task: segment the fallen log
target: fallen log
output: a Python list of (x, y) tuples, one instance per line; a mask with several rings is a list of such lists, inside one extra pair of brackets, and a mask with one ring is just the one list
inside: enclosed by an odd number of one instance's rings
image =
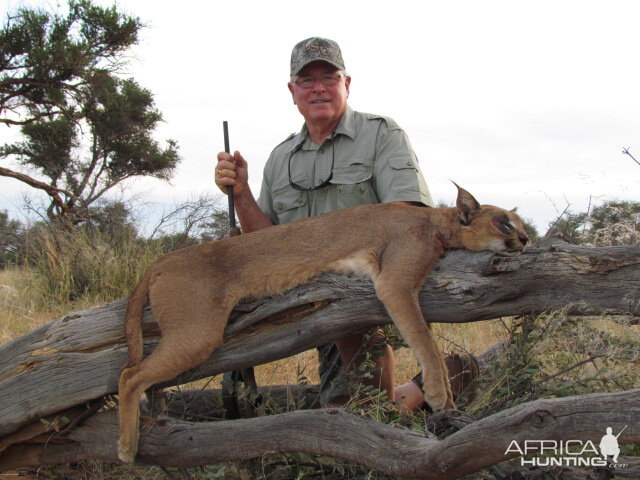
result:
[[(640, 316), (640, 246), (591, 248), (552, 241), (533, 246), (519, 257), (501, 257), (487, 252), (475, 253), (455, 250), (439, 261), (420, 294), (420, 302), (427, 319), (432, 322), (472, 322), (507, 315), (527, 314), (563, 308), (574, 314), (592, 314), (607, 313)], [(126, 298), (104, 306), (72, 313), (0, 347), (0, 437), (7, 435), (24, 425), (90, 400), (116, 392), (120, 369), (127, 357), (122, 325)], [(369, 281), (337, 275), (322, 275), (309, 284), (273, 297), (244, 301), (236, 307), (226, 331), (227, 340), (206, 362), (165, 385), (176, 384), (282, 358), (350, 334), (388, 323), (388, 318)], [(159, 333), (151, 312), (147, 310), (143, 322), (146, 351), (150, 351), (157, 342)]]
[[(617, 433), (627, 427), (618, 438), (619, 444), (640, 443), (640, 389), (626, 392), (587, 395), (535, 401), (506, 410), (472, 423), (442, 440), (429, 433), (423, 435), (407, 429), (391, 426), (337, 409), (303, 411), (234, 421), (193, 423), (171, 419), (147, 420), (141, 430), (138, 463), (165, 466), (195, 466), (259, 458), (270, 453), (301, 452), (344, 459), (395, 476), (444, 480), (457, 478), (518, 456), (514, 442), (524, 449), (525, 441), (551, 441), (591, 442), (597, 446), (609, 426)], [(79, 427), (49, 438), (46, 448), (42, 445), (14, 445), (0, 456), (0, 471), (12, 468), (79, 461), (88, 458), (117, 463), (116, 447), (118, 435), (117, 411), (111, 410), (93, 415)]]

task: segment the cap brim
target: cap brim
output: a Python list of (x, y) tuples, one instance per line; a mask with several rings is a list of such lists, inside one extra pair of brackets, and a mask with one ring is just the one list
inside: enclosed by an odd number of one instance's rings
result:
[(314, 59), (310, 59), (304, 63), (301, 64), (295, 71), (291, 71), (291, 76), (297, 75), (298, 73), (308, 65), (315, 62), (322, 62), (327, 63), (333, 66), (337, 69), (340, 70), (344, 70), (344, 66), (332, 61), (325, 59), (320, 58), (316, 58)]

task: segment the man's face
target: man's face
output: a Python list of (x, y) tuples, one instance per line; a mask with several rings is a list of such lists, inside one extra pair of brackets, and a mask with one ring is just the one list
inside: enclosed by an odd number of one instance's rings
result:
[(306, 77), (313, 77), (317, 79), (312, 87), (304, 88), (290, 81), (288, 85), (294, 102), (307, 123), (331, 123), (339, 121), (346, 109), (351, 77), (340, 78), (336, 84), (331, 86), (323, 85), (319, 78), (328, 75), (344, 73), (328, 63), (318, 61), (305, 66), (292, 80), (297, 80)]

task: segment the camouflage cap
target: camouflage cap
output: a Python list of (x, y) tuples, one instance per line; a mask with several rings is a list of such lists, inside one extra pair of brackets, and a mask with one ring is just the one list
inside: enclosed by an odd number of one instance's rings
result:
[(298, 43), (292, 50), (291, 59), (291, 76), (297, 75), (306, 65), (315, 61), (324, 61), (334, 66), (340, 70), (345, 70), (344, 62), (342, 56), (340, 48), (335, 41), (319, 37), (312, 37)]

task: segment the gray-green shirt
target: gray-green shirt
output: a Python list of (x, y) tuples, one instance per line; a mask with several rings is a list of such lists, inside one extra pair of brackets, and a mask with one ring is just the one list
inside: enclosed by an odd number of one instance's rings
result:
[[(258, 200), (259, 208), (276, 224), (285, 223), (334, 210), (365, 204), (384, 203), (396, 201), (418, 202), (433, 207), (433, 202), (406, 133), (392, 120), (385, 117), (354, 111), (348, 106), (346, 111), (333, 134), (320, 145), (315, 144), (309, 136), (305, 125), (299, 134), (292, 135), (274, 149), (265, 165), (261, 190)], [(318, 190), (307, 192), (296, 190), (290, 185), (289, 164), (292, 182), (306, 188), (320, 185), (330, 177), (333, 163), (333, 175), (329, 185)]]

